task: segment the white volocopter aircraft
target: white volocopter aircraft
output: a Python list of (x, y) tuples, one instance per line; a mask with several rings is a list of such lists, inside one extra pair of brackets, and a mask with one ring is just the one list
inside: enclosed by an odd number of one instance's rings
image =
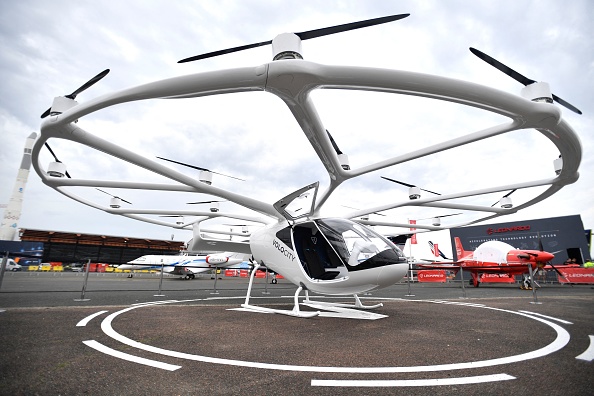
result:
[[(309, 291), (332, 295), (354, 295), (354, 307), (366, 308), (356, 295), (394, 284), (406, 274), (409, 265), (402, 251), (367, 225), (410, 228), (408, 221), (370, 220), (367, 215), (402, 208), (442, 208), (487, 213), (462, 223), (445, 225), (416, 225), (421, 230), (439, 230), (475, 223), (512, 213), (542, 201), (578, 179), (582, 152), (580, 140), (553, 101), (579, 113), (576, 108), (551, 93), (548, 84), (528, 79), (477, 50), (471, 49), (474, 54), (525, 85), (521, 96), (471, 82), (407, 71), (366, 67), (323, 65), (303, 60), (301, 44), (303, 40), (399, 20), (409, 15), (401, 14), (297, 33), (283, 33), (271, 40), (213, 52), (185, 59), (181, 63), (272, 44), (273, 60), (261, 65), (203, 72), (156, 81), (101, 96), (84, 103), (75, 102), (76, 96), (104, 77), (109, 70), (104, 71), (70, 94), (55, 98), (51, 107), (42, 116), (41, 134), (33, 148), (33, 167), (44, 183), (76, 201), (106, 212), (173, 228), (193, 230), (193, 238), (188, 245), (188, 251), (232, 251), (251, 255), (255, 268), (263, 265), (280, 274), (297, 286), (292, 310), (269, 309), (252, 305), (249, 300), (253, 278), (253, 271), (243, 309), (279, 313), (303, 317), (315, 316), (318, 312), (300, 311), (298, 297), (303, 290), (309, 302)], [(213, 170), (176, 162), (170, 166), (130, 150), (130, 145), (115, 138), (110, 142), (84, 129), (87, 116), (124, 103), (155, 99), (202, 101), (206, 96), (255, 92), (269, 93), (284, 103), (293, 117), (288, 122), (300, 126), (313, 150), (302, 155), (315, 154), (328, 175), (323, 190), (317, 181), (273, 203), (254, 199), (252, 194), (242, 194), (213, 185)], [(384, 169), (396, 172), (399, 165), (425, 160), (432, 155), (509, 133), (532, 128), (560, 151), (552, 161), (551, 177), (477, 189), (472, 182), (451, 186), (457, 190), (449, 194), (422, 196), (420, 187), (411, 185), (407, 199), (353, 211), (339, 218), (327, 217), (322, 210), (342, 183)], [(350, 164), (347, 155), (340, 150), (324, 124), (312, 95), (320, 89), (361, 91), (430, 99), (425, 114), (431, 113), (431, 103), (442, 101), (497, 114), (497, 124), (477, 131), (455, 131), (444, 135), (444, 142), (436, 142), (428, 138), (428, 147), (416, 147), (409, 153), (375, 152), (372, 164)], [(65, 163), (57, 160), (44, 169), (40, 162), (40, 152), (49, 138), (69, 140), (167, 178), (171, 183), (94, 180), (68, 178)], [(205, 194), (249, 209), (252, 214), (181, 209), (138, 208), (113, 202), (109, 205), (97, 203), (83, 195), (84, 187), (141, 190), (144, 196), (163, 191)], [(208, 237), (204, 233), (209, 231), (200, 223), (221, 217), (259, 224), (260, 228), (242, 235), (247, 241)], [(508, 195), (500, 200), (500, 206), (477, 204), (477, 196), (534, 188), (534, 196), (514, 207)], [(179, 165), (187, 165), (200, 171), (198, 178), (176, 170)], [(204, 145), (214, 134), (188, 139), (188, 144)], [(157, 216), (181, 216), (185, 220), (174, 223), (164, 221)], [(490, 162), (485, 164), (485, 174), (496, 171)], [(278, 169), (282, 172), (283, 160), (279, 158)], [(341, 309), (345, 305), (325, 303)], [(392, 108), (395, 114), (407, 110)]]
[(248, 255), (230, 252), (205, 255), (145, 255), (140, 257), (125, 264), (119, 265), (117, 269), (126, 270), (159, 269), (163, 268), (163, 272), (182, 276), (186, 279), (194, 279), (196, 274), (205, 272), (215, 268), (241, 268), (241, 264), (249, 258)]

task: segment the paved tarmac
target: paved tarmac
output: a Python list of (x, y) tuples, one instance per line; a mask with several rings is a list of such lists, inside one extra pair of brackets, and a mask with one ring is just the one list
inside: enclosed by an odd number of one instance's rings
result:
[[(462, 288), (459, 282), (440, 284), (401, 283), (362, 297), (364, 305), (381, 302), (385, 305), (370, 312), (388, 316), (377, 321), (328, 317), (301, 318), (236, 310), (245, 298), (247, 278), (222, 278), (215, 281), (208, 276), (192, 280), (144, 274), (129, 278), (120, 274), (90, 274), (83, 295), (84, 273), (29, 273), (6, 273), (0, 291), (0, 394), (5, 395), (204, 395), (426, 395), (460, 395), (524, 393), (548, 395), (591, 395), (594, 376), (594, 354), (589, 340), (594, 337), (594, 289), (587, 285), (542, 284), (535, 295), (514, 285), (486, 285)], [(276, 285), (257, 279), (250, 302), (271, 308), (292, 309), (295, 286), (282, 280)], [(350, 298), (331, 298), (315, 295), (313, 301), (352, 302)]]

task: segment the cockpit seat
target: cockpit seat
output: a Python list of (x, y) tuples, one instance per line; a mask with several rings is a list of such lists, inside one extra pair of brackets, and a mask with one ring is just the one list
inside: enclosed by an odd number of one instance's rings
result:
[(318, 277), (318, 279), (323, 280), (330, 280), (335, 278), (341, 273), (338, 271), (329, 271), (327, 270), (321, 274), (322, 275)]

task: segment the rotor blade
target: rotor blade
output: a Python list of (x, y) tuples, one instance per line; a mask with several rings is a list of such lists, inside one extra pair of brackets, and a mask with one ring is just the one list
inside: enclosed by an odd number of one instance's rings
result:
[[(107, 75), (110, 71), (110, 69), (106, 69), (88, 81), (76, 90), (70, 94), (64, 96), (74, 100), (78, 94), (82, 92), (90, 87)], [(42, 119), (50, 115), (51, 111), (51, 106), (41, 116)]]
[(132, 203), (118, 196), (116, 196), (101, 189), (97, 188), (95, 189), (97, 190), (111, 196), (112, 197), (121, 200), (121, 201), (129, 204), (132, 205)]
[(355, 22), (329, 27), (312, 30), (298, 33), (294, 33), (302, 40), (305, 40), (342, 32), (387, 23), (408, 17), (411, 14), (401, 14), (377, 18)]
[(511, 194), (517, 190), (518, 189), (514, 189), (512, 190), (508, 193), (501, 198), (504, 198), (510, 196)]
[(331, 143), (337, 154), (338, 155), (339, 155), (343, 154), (341, 150), (338, 147), (335, 141), (332, 136), (328, 130), (326, 130), (327, 133), (331, 142)]
[(416, 187), (416, 186), (406, 183), (395, 180), (387, 177), (381, 176), (381, 178), (382, 178), (389, 181), (399, 184), (409, 187)]
[(576, 113), (581, 115), (582, 113), (581, 111), (574, 106), (569, 103), (568, 102), (553, 94), (552, 95), (552, 99), (556, 101), (563, 106)]
[(226, 202), (224, 201), (218, 201), (214, 200), (212, 201), (207, 201), (195, 202), (185, 203), (188, 204), (202, 204), (211, 203), (222, 202)]
[(470, 47), (470, 51), (475, 55), (484, 61), (489, 64), (526, 86), (536, 82), (536, 81), (528, 78), (524, 76), (507, 66), (486, 54), (474, 48)]
[(42, 114), (40, 118), (42, 118), (42, 119), (50, 115), (51, 111), (51, 107), (49, 108)]
[[(54, 157), (55, 161), (56, 162), (61, 163), (61, 162), (57, 157), (47, 142), (45, 142), (45, 145), (52, 155)], [(67, 178), (71, 178), (71, 177), (67, 171), (65, 171), (65, 176), (66, 174)]]
[(67, 98), (74, 99), (76, 98), (76, 96), (96, 83), (106, 76), (110, 71), (110, 69), (105, 69), (105, 70), (95, 76), (88, 81), (72, 93), (68, 95), (66, 95)]
[[(355, 210), (360, 210), (360, 209), (344, 205), (341, 205), (344, 207)], [(371, 212), (374, 214), (381, 216), (386, 216), (388, 215), (377, 212)]]
[(208, 169), (188, 164), (165, 158), (156, 156), (156, 158), (174, 163), (188, 167), (199, 170), (204, 171), (210, 172), (214, 174), (216, 174), (227, 177), (242, 181), (246, 180), (242, 179), (232, 176), (213, 171)]
[(272, 43), (272, 39), (268, 41), (262, 42), (245, 45), (226, 49), (211, 52), (199, 55), (186, 58), (179, 61), (176, 63), (184, 63), (203, 59), (240, 51), (270, 44)]
[[(528, 78), (524, 76), (500, 62), (495, 59), (476, 49), (471, 47), (470, 51), (478, 57), (516, 80), (526, 86), (536, 82), (536, 81)], [(552, 93), (552, 98), (561, 105), (574, 112), (581, 115), (583, 113), (574, 106), (557, 96)]]
[[(356, 22), (330, 27), (307, 31), (293, 34), (298, 36), (301, 40), (305, 40), (341, 32), (385, 23), (405, 18), (411, 14), (401, 14), (397, 15), (383, 17)], [(186, 58), (177, 62), (179, 63), (184, 63), (222, 55), (271, 44), (272, 40), (239, 46), (207, 53)]]
[(48, 149), (54, 158), (55, 160), (55, 162), (61, 162), (57, 157), (47, 142), (45, 142), (45, 145)]
[(199, 170), (211, 172), (210, 170), (205, 168), (199, 167), (192, 165), (165, 158), (156, 156), (156, 158), (174, 163), (188, 167)]
[(502, 198), (505, 198), (511, 195), (511, 194), (517, 190), (518, 189), (514, 189), (512, 190), (503, 196), (498, 201), (491, 205), (491, 207), (495, 206), (498, 202), (499, 203)]
[(95, 189), (97, 190), (111, 196), (115, 198), (115, 196), (101, 189), (97, 188)]
[(435, 217), (440, 218), (452, 216), (463, 214), (464, 213), (454, 213), (456, 214), (451, 214), (439, 216), (435, 216)]
[[(381, 178), (409, 187), (417, 187), (417, 186), (399, 181), (389, 178), (382, 176), (381, 177)], [(437, 195), (441, 195), (441, 194), (428, 190), (420, 188), (420, 190), (421, 190)]]

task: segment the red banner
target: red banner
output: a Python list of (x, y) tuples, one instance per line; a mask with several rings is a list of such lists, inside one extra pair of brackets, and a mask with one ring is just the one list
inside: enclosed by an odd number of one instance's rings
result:
[(438, 282), (445, 283), (447, 279), (446, 278), (446, 270), (420, 270), (417, 274), (417, 278), (419, 282)]
[(482, 274), (480, 280), (480, 282), (485, 283), (515, 283), (515, 278), (512, 276), (507, 275), (509, 274)]
[[(411, 236), (411, 244), (417, 244), (416, 232)], [(409, 220), (409, 224), (413, 225), (416, 224), (416, 220)], [(415, 228), (410, 228), (410, 231), (414, 231), (417, 229)]]
[(560, 276), (558, 273), (558, 279), (560, 283), (583, 283), (594, 284), (594, 268), (562, 268), (562, 266), (555, 266), (564, 276)]

